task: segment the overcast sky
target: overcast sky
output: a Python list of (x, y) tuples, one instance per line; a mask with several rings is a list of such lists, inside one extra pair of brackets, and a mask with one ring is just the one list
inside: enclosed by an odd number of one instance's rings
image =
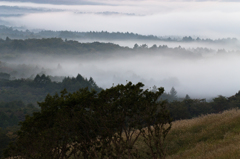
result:
[[(169, 35), (180, 35), (178, 36), (192, 35), (217, 38), (220, 37), (239, 37), (240, 33), (240, 3), (236, 1), (228, 1), (214, 0), (210, 1), (200, 0), (193, 1), (193, 0), (186, 1), (176, 0), (156, 0), (100, 0), (94, 1), (72, 0), (68, 1), (64, 0), (53, 0), (47, 1), (48, 3), (43, 3), (44, 1), (33, 0), (32, 2), (28, 2), (24, 2), (0, 1), (0, 20), (6, 22), (11, 25), (20, 26), (25, 26), (31, 29), (73, 30), (76, 31), (91, 31), (130, 32), (145, 34), (152, 34), (160, 36)], [(70, 4), (66, 5), (67, 1)]]

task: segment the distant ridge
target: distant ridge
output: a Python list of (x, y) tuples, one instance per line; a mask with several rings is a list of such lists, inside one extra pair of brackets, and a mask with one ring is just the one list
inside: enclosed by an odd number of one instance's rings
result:
[(230, 43), (232, 44), (240, 42), (235, 38), (227, 38), (212, 40), (214, 39), (205, 38), (207, 39), (202, 39), (198, 37), (196, 38), (192, 38), (191, 36), (177, 37), (172, 36), (166, 37), (168, 36), (161, 37), (153, 35), (143, 35), (135, 33), (123, 32), (118, 32), (96, 31), (80, 32), (76, 31), (66, 31), (68, 30), (63, 31), (41, 30), (30, 31), (22, 27), (15, 28), (2, 25), (0, 25), (0, 39), (5, 39), (8, 37), (12, 39), (29, 39), (36, 38), (34, 39), (49, 38), (60, 38), (64, 39), (81, 40), (107, 40), (111, 41), (118, 40), (141, 40), (147, 41), (149, 40), (154, 41), (187, 42), (198, 42), (219, 43)]

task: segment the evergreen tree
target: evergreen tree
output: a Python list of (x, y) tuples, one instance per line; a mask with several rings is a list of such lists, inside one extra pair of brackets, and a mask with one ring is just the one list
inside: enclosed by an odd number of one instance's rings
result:
[(172, 100), (176, 100), (177, 98), (177, 92), (173, 86), (170, 91), (170, 95), (172, 99)]
[(187, 94), (186, 93), (185, 100), (191, 99), (189, 95)]

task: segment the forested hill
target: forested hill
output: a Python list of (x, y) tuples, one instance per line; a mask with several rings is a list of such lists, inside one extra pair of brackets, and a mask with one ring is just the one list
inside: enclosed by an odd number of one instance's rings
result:
[(133, 48), (126, 47), (120, 46), (116, 44), (110, 43), (95, 42), (89, 43), (81, 43), (77, 41), (69, 40), (63, 40), (60, 38), (38, 39), (24, 39), (26, 40), (18, 39), (14, 39), (6, 38), (6, 40), (0, 39), (0, 58), (4, 59), (5, 57), (10, 58), (20, 57), (22, 55), (27, 53), (32, 55), (36, 54), (47, 55), (84, 55), (94, 53), (102, 53), (107, 54), (107, 56), (113, 55), (115, 53), (127, 53), (128, 55), (132, 53), (135, 54), (144, 53), (148, 53), (152, 52), (163, 55), (179, 57), (190, 58), (196, 58), (200, 57), (203, 50), (206, 52), (212, 52), (212, 50), (205, 48), (199, 48), (188, 50), (180, 46), (174, 48), (170, 48), (166, 45), (158, 45), (160, 46), (155, 45), (148, 47), (148, 45), (144, 44), (141, 45), (135, 44)]
[(36, 104), (38, 102), (42, 101), (45, 97), (48, 94), (55, 95), (53, 94), (58, 93), (64, 89), (65, 89), (69, 92), (74, 92), (80, 89), (80, 88), (84, 88), (88, 87), (89, 90), (93, 89), (99, 92), (102, 90), (95, 82), (91, 77), (88, 79), (85, 78), (79, 74), (78, 74), (76, 78), (74, 77), (68, 77), (64, 78), (62, 82), (55, 82), (50, 79), (50, 77), (43, 74), (42, 76), (38, 75), (33, 79), (35, 80), (27, 79), (23, 79), (11, 80), (0, 78), (0, 101), (8, 102), (20, 100), (26, 103), (32, 103)]
[(112, 33), (104, 31), (98, 32), (93, 31), (87, 32), (66, 31), (60, 31), (44, 30), (36, 32), (34, 32), (27, 30), (22, 31), (22, 30), (15, 29), (1, 25), (0, 26), (0, 38), (6, 39), (5, 38), (7, 37), (15, 39), (19, 39), (36, 38), (50, 38), (55, 37), (60, 38), (79, 39), (93, 39), (98, 40), (96, 39), (107, 40), (155, 40), (159, 40), (161, 39), (156, 36), (150, 35), (142, 35), (133, 33), (125, 32), (127, 33), (117, 32), (112, 32)]
[[(184, 48), (180, 47), (173, 48), (169, 48), (165, 45), (158, 45), (160, 46), (154, 45), (149, 47), (145, 44), (139, 45), (135, 44), (133, 48), (119, 46), (119, 45), (111, 43), (102, 43), (98, 42), (88, 43), (81, 43), (77, 41), (69, 40), (63, 40), (60, 38), (38, 39), (26, 39), (24, 40), (7, 38), (6, 40), (0, 40), (0, 59), (14, 59), (26, 54), (31, 54), (31, 56), (35, 54), (47, 55), (51, 56), (52, 55), (67, 55), (65, 56), (74, 55), (85, 55), (93, 53), (101, 53), (101, 55), (107, 55), (107, 57), (114, 55), (115, 53), (119, 53), (122, 55), (126, 53), (125, 55), (153, 52), (158, 54), (170, 56), (176, 56), (176, 57), (180, 56), (186, 58), (197, 58), (202, 56), (198, 49), (196, 54), (193, 54), (194, 50), (189, 51)], [(101, 56), (102, 59), (106, 56)]]
[(234, 38), (229, 38), (215, 39), (215, 40), (207, 38), (202, 38), (196, 37), (196, 38), (189, 36), (185, 36), (181, 37), (177, 36), (163, 36), (147, 35), (143, 35), (135, 33), (123, 32), (111, 32), (103, 31), (99, 32), (95, 31), (84, 32), (72, 31), (61, 31), (43, 30), (31, 31), (21, 28), (15, 28), (9, 27), (2, 25), (0, 25), (0, 37), (1, 39), (5, 39), (8, 37), (14, 39), (25, 39), (34, 38), (38, 39), (45, 38), (51, 38), (56, 37), (54, 38), (85, 40), (104, 40), (108, 41), (121, 40), (132, 40), (137, 41), (135, 40), (153, 41), (157, 41), (178, 42), (199, 42), (221, 44), (237, 44), (239, 43), (238, 39)]
[(76, 41), (68, 40), (70, 41), (66, 40), (65, 41), (60, 38), (39, 39), (35, 39), (17, 40), (13, 40), (9, 38), (6, 38), (6, 40), (0, 40), (0, 53), (4, 54), (25, 53), (36, 53), (57, 54), (67, 54), (71, 53), (72, 54), (76, 54), (96, 52), (108, 52), (124, 50), (128, 49), (124, 47), (121, 47), (118, 45), (110, 43), (101, 43), (97, 42), (89, 43), (80, 43)]

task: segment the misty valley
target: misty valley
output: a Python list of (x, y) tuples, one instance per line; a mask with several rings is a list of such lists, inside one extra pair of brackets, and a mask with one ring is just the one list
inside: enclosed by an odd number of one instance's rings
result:
[[(47, 137), (51, 146), (40, 150), (42, 157), (48, 158), (50, 154), (57, 158), (65, 152), (64, 158), (73, 157), (74, 155), (87, 156), (94, 153), (104, 155), (113, 155), (107, 147), (102, 147), (103, 142), (114, 143), (119, 146), (125, 145), (112, 134), (118, 132), (121, 138), (122, 130), (129, 128), (129, 134), (138, 127), (141, 133), (137, 134), (147, 143), (151, 139), (144, 133), (152, 131), (151, 125), (156, 129), (161, 129), (166, 134), (170, 131), (172, 121), (195, 118), (199, 116), (214, 113), (219, 113), (231, 109), (240, 108), (240, 76), (236, 71), (240, 66), (240, 41), (235, 38), (215, 39), (186, 36), (182, 37), (178, 36), (161, 37), (150, 35), (142, 35), (133, 33), (109, 32), (83, 32), (43, 30), (33, 31), (10, 27), (1, 25), (0, 30), (0, 153), (0, 157), (26, 155), (25, 158), (31, 158), (39, 152), (30, 153), (32, 148), (16, 150), (16, 154), (12, 147), (7, 145), (12, 142), (15, 147), (18, 143), (23, 146), (31, 145), (34, 150), (39, 147), (26, 140), (29, 136), (23, 136), (24, 132), (33, 132), (50, 133), (67, 129), (67, 135), (77, 132), (83, 132), (80, 146), (73, 142), (79, 143), (78, 139), (70, 138), (73, 145), (68, 151), (69, 141), (65, 141), (61, 134), (51, 139), (52, 135)], [(122, 146), (125, 152), (114, 150), (114, 155), (124, 154), (130, 156), (136, 153)], [(115, 116), (125, 124), (120, 130), (114, 123), (109, 121)], [(59, 151), (55, 153), (56, 146), (50, 143), (57, 140), (61, 141)], [(53, 117), (58, 126), (48, 131), (47, 126), (56, 124), (49, 122)], [(81, 127), (81, 131), (74, 128), (81, 121), (76, 119), (81, 116), (82, 124), (86, 127)], [(93, 144), (90, 152), (85, 154), (89, 149), (81, 147), (84, 143)], [(110, 106), (125, 105), (122, 103), (132, 103), (123, 108), (117, 108), (119, 112)], [(165, 153), (156, 153), (152, 150), (145, 154), (158, 155), (164, 157)], [(30, 135), (37, 143), (44, 139)], [(91, 122), (95, 123), (99, 119), (98, 128), (92, 127)], [(159, 123), (163, 125), (171, 125), (166, 129), (159, 127)], [(110, 142), (108, 138), (97, 138), (102, 135), (108, 137), (112, 135)], [(120, 111), (126, 112), (126, 116), (118, 116)], [(166, 146), (167, 154), (175, 154)], [(152, 112), (151, 117), (147, 116), (143, 112)], [(77, 123), (72, 124), (63, 123), (71, 120)], [(93, 148), (97, 148), (100, 141), (101, 152)], [(144, 106), (144, 103), (150, 104), (147, 110)], [(83, 104), (83, 110), (78, 107), (79, 103)], [(70, 104), (77, 107), (66, 108)], [(158, 116), (155, 112), (161, 113), (162, 117)], [(93, 136), (84, 136), (86, 132)], [(106, 110), (99, 108), (106, 105)], [(31, 131), (27, 125), (32, 124)], [(106, 125), (107, 121), (113, 125)], [(159, 149), (165, 147), (160, 144)], [(160, 106), (154, 103), (161, 102)], [(65, 121), (60, 117), (66, 117)], [(62, 149), (65, 145), (67, 150)], [(46, 128), (40, 130), (41, 126)], [(109, 128), (115, 126), (114, 130)], [(111, 133), (106, 135), (106, 131)], [(42, 156), (42, 152), (47, 153)], [(79, 150), (83, 153), (78, 154)]]
[(11, 74), (10, 79), (33, 78), (38, 74), (43, 74), (51, 76), (76, 77), (78, 73), (87, 78), (92, 77), (101, 88), (110, 88), (112, 84), (125, 83), (126, 81), (138, 82), (142, 82), (149, 88), (155, 85), (164, 87), (168, 91), (173, 87), (177, 89), (180, 96), (183, 97), (188, 94), (195, 98), (212, 98), (219, 95), (230, 96), (238, 91), (239, 81), (240, 76), (235, 72), (239, 65), (239, 51), (240, 44), (238, 40), (234, 38), (220, 39), (215, 40), (186, 37), (181, 38), (177, 37), (167, 37), (145, 36), (131, 33), (87, 32), (76, 32), (66, 31), (62, 32), (58, 31), (40, 31), (36, 33), (28, 31), (21, 31), (3, 26), (0, 30), (0, 44), (1, 72)]
[(0, 0), (0, 159), (7, 159), (151, 159), (240, 159), (240, 76), (239, 72), (240, 64), (240, 1), (236, 0)]

